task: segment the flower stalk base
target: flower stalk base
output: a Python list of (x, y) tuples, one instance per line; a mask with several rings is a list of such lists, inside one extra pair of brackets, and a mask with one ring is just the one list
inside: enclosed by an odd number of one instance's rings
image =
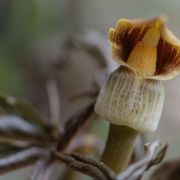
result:
[(118, 173), (122, 172), (127, 167), (132, 154), (134, 148), (134, 144), (137, 136), (139, 132), (129, 127), (121, 125), (120, 126), (116, 125), (110, 124), (108, 137), (107, 139), (106, 146), (101, 159), (104, 164), (105, 164), (115, 172)]

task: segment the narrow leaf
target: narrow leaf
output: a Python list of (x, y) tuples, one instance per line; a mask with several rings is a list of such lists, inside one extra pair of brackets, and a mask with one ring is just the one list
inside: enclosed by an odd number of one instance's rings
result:
[(6, 111), (8, 115), (9, 114), (14, 115), (18, 117), (20, 117), (25, 121), (26, 121), (30, 124), (34, 125), (41, 133), (42, 134), (48, 138), (52, 138), (52, 128), (48, 125), (46, 125), (38, 114), (27, 104), (25, 102), (19, 101), (12, 97), (0, 97), (0, 107)]
[(6, 143), (0, 143), (0, 159), (10, 155), (18, 152), (24, 149), (24, 147), (22, 147)]
[(46, 140), (44, 136), (40, 130), (35, 126), (32, 124), (31, 124), (23, 119), (19, 117), (14, 116), (2, 115), (4, 116), (0, 116), (0, 138), (10, 138), (16, 140), (36, 140), (42, 140), (42, 139)]
[(33, 163), (43, 155), (44, 149), (36, 147), (27, 148), (27, 149), (11, 145), (4, 144), (0, 144), (0, 175), (1, 175), (8, 172), (15, 170), (19, 168), (22, 168)]

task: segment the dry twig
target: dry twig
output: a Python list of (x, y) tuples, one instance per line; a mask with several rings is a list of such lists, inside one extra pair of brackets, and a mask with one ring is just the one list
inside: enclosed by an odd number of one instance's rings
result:
[(167, 145), (162, 148), (159, 152), (154, 159), (154, 155), (156, 148), (161, 144), (157, 141), (153, 143), (145, 145), (146, 152), (145, 157), (141, 160), (135, 163), (129, 167), (121, 174), (117, 176), (116, 176), (114, 172), (105, 165), (102, 163), (95, 160), (91, 158), (88, 158), (82, 155), (78, 154), (65, 154), (57, 152), (54, 154), (56, 158), (65, 163), (70, 167), (75, 170), (94, 178), (98, 180), (136, 180), (140, 179), (146, 170), (150, 168), (150, 167), (159, 163), (163, 158), (165, 154), (167, 147)]
[(78, 113), (68, 120), (64, 128), (64, 132), (61, 136), (58, 142), (58, 148), (57, 146), (58, 151), (62, 151), (69, 143), (72, 139), (84, 125), (88, 120), (90, 116), (94, 113), (94, 102), (87, 107), (87, 108), (81, 112)]

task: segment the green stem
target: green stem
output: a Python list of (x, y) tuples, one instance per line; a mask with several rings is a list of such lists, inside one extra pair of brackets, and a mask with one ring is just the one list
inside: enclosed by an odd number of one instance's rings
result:
[(110, 168), (115, 172), (118, 173), (122, 172), (128, 165), (130, 159), (134, 148), (134, 144), (138, 133), (137, 131), (129, 127), (125, 126), (121, 126), (110, 124), (109, 132), (107, 140), (105, 149), (102, 156), (102, 162), (103, 162)]

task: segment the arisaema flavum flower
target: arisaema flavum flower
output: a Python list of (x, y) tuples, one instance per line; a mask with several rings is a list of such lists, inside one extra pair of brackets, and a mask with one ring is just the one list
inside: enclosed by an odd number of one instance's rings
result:
[(161, 80), (167, 80), (176, 76), (180, 71), (180, 42), (170, 30), (165, 27), (165, 17), (157, 17), (157, 18), (146, 20), (141, 19), (133, 20), (120, 19), (117, 23), (115, 29), (109, 29), (109, 41), (112, 48), (112, 56), (114, 60), (120, 64), (120, 67), (112, 73), (105, 83), (100, 92), (95, 106), (95, 110), (101, 117), (110, 122), (110, 126), (109, 133), (104, 152), (102, 156), (102, 161), (115, 171), (119, 172), (126, 168), (132, 153), (135, 140), (138, 132), (145, 132), (154, 131), (157, 129), (162, 111), (165, 95), (164, 89)]

